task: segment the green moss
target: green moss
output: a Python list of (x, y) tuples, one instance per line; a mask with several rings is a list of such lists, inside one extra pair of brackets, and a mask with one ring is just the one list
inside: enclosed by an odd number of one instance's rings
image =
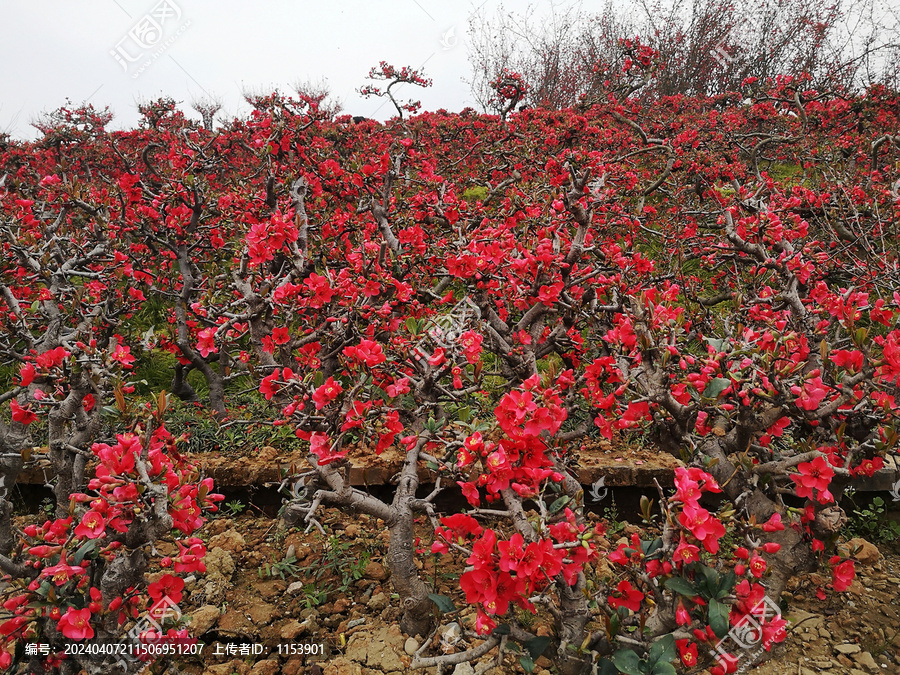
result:
[(487, 188), (480, 186), (474, 186), (469, 188), (462, 194), (462, 198), (468, 202), (484, 201), (488, 197), (488, 192)]

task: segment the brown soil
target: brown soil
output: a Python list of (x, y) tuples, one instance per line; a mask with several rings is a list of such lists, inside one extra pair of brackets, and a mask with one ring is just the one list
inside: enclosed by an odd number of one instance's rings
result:
[[(178, 672), (194, 675), (270, 675), (275, 673), (329, 675), (376, 675), (406, 672), (411, 658), (408, 652), (421, 644), (421, 636), (410, 640), (395, 627), (400, 613), (385, 567), (386, 535), (377, 522), (364, 515), (351, 519), (337, 511), (325, 510), (323, 521), (327, 534), (281, 530), (272, 518), (251, 514), (212, 520), (200, 532), (209, 545), (208, 574), (190, 583), (181, 608), (192, 617), (196, 633), (206, 641), (262, 643), (267, 649), (261, 656), (214, 656), (214, 646), (207, 646), (203, 659), (179, 664)], [(883, 550), (876, 560), (857, 566), (859, 575), (848, 593), (820, 602), (814, 592), (828, 582), (827, 573), (805, 575), (795, 580), (786, 596), (790, 607), (786, 614), (792, 623), (788, 638), (763, 665), (742, 671), (765, 675), (825, 673), (900, 673), (900, 613), (895, 606), (900, 586), (900, 554)], [(423, 577), (436, 583), (438, 592), (463, 605), (454, 577), (462, 571), (442, 559), (436, 571), (434, 555), (421, 555)], [(318, 661), (277, 652), (302, 644), (324, 643), (328, 656)], [(512, 657), (488, 672), (498, 674), (524, 672)], [(548, 635), (550, 622), (539, 614), (530, 629)], [(459, 619), (464, 630), (474, 624), (474, 610), (466, 610)], [(553, 671), (547, 659), (539, 659), (535, 673), (550, 675)], [(275, 564), (292, 554), (296, 559), (292, 566)], [(422, 548), (428, 549), (427, 528), (422, 527)], [(440, 647), (439, 636), (431, 644)]]

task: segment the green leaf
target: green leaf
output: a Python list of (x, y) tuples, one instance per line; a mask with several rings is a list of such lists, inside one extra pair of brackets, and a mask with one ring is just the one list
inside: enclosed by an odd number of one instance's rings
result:
[(519, 661), (523, 668), (527, 673), (533, 672), (535, 665), (534, 661), (530, 657), (526, 655), (520, 656)]
[(438, 609), (443, 614), (445, 614), (457, 611), (457, 609), (451, 599), (446, 596), (434, 594), (429, 594), (429, 598), (434, 602)]
[(698, 595), (696, 588), (688, 581), (682, 577), (674, 577), (667, 579), (664, 583), (664, 587), (683, 596), (690, 597), (694, 597)]
[(703, 398), (715, 399), (732, 384), (730, 379), (724, 378), (713, 378), (706, 386), (702, 394)]
[(459, 408), (457, 412), (457, 416), (461, 422), (468, 422), (471, 416), (471, 408), (463, 406)]
[(73, 557), (73, 565), (80, 565), (86, 556), (93, 552), (96, 546), (96, 540), (89, 540), (77, 549)]
[(409, 317), (406, 321), (406, 325), (408, 329), (412, 335), (416, 335), (418, 331), (418, 321), (413, 317)]
[(718, 352), (723, 352), (724, 348), (727, 343), (727, 339), (713, 338), (707, 337), (703, 339), (705, 339), (708, 343), (711, 346)]
[(662, 550), (663, 542), (662, 538), (658, 537), (651, 542), (646, 546), (645, 553), (645, 557), (648, 559), (654, 559), (659, 556)]
[(640, 664), (640, 660), (637, 654), (633, 651), (629, 649), (622, 649), (613, 654), (611, 659), (618, 671), (627, 675), (641, 675)]
[(729, 629), (729, 612), (728, 607), (714, 598), (709, 599), (709, 623), (717, 637), (721, 638), (725, 636)]
[(706, 599), (714, 597), (718, 589), (719, 581), (719, 575), (716, 571), (709, 567), (701, 564), (698, 568), (703, 577), (698, 586), (702, 596)]
[(314, 386), (317, 388), (321, 386), (324, 382), (324, 374), (320, 371), (316, 371), (314, 378)]
[(531, 658), (535, 660), (541, 656), (551, 641), (549, 636), (537, 636), (525, 642), (524, 646), (530, 654)]
[(549, 507), (549, 513), (554, 514), (563, 509), (569, 502), (571, 498), (567, 495), (563, 495), (555, 500)]
[(731, 592), (736, 583), (736, 574), (731, 570), (720, 578), (716, 595), (716, 598), (721, 600)]
[(651, 666), (660, 662), (668, 663), (676, 657), (676, 647), (674, 635), (668, 634), (653, 643), (649, 652), (648, 661)]
[(602, 658), (599, 662), (599, 675), (615, 675), (619, 672), (612, 662), (606, 658)]
[(507, 624), (500, 624), (492, 631), (491, 635), (510, 635), (510, 626)]
[(654, 666), (651, 672), (654, 675), (677, 675), (677, 672), (675, 668), (671, 663), (667, 662), (659, 661)]

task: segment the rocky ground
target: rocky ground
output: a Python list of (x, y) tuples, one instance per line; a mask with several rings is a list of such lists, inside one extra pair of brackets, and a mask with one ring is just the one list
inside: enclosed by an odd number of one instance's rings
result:
[[(195, 675), (382, 675), (404, 673), (423, 638), (403, 636), (395, 625), (400, 612), (382, 561), (386, 550), (386, 534), (366, 515), (353, 519), (330, 510), (324, 520), (328, 535), (281, 530), (271, 517), (252, 513), (233, 518), (221, 517), (210, 522), (201, 533), (208, 542), (207, 575), (190, 583), (181, 608), (190, 615), (195, 634), (210, 642), (259, 642), (275, 653), (215, 656), (211, 644), (202, 660), (184, 663), (169, 671)], [(900, 554), (858, 539), (851, 545), (859, 562), (858, 576), (848, 593), (820, 602), (814, 593), (829, 580), (816, 572), (796, 579), (787, 594), (791, 627), (788, 638), (764, 664), (739, 671), (761, 675), (827, 673), (900, 673), (900, 612), (897, 607), (900, 585)], [(453, 596), (454, 569), (434, 566), (434, 556), (423, 555), (423, 574), (442, 594)], [(277, 652), (277, 644), (314, 644), (324, 641), (328, 654), (320, 660)], [(474, 622), (474, 612), (465, 612), (443, 634), (451, 639)], [(511, 655), (503, 663), (486, 668), (483, 672), (498, 674), (524, 672)], [(550, 632), (539, 615), (530, 628), (541, 635)], [(541, 658), (534, 672), (551, 675), (550, 663)], [(457, 675), (474, 673), (467, 665), (456, 669)], [(440, 634), (432, 638), (435, 648), (441, 644)]]

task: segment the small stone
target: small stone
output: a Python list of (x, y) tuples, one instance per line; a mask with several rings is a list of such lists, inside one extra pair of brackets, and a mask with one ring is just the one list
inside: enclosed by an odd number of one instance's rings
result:
[(841, 644), (834, 647), (834, 648), (838, 653), (846, 655), (853, 654), (860, 652), (862, 650), (858, 644)]
[(853, 655), (853, 660), (860, 665), (874, 672), (878, 672), (879, 667), (872, 656), (868, 651), (864, 651)]
[(405, 642), (404, 646), (404, 650), (409, 656), (414, 656), (419, 647), (418, 641), (414, 637), (409, 637)]
[(345, 613), (349, 609), (351, 605), (351, 601), (346, 597), (342, 597), (335, 602), (333, 611), (338, 614)]
[(294, 639), (303, 633), (305, 629), (301, 622), (295, 619), (292, 619), (286, 623), (281, 627), (280, 634), (281, 637), (286, 640), (290, 640)]
[(292, 583), (287, 587), (286, 591), (288, 594), (295, 595), (301, 593), (303, 590), (305, 585), (302, 581), (297, 581)]
[(256, 663), (252, 668), (249, 675), (276, 675), (280, 670), (280, 666), (277, 659), (266, 659)]
[(383, 593), (378, 593), (371, 598), (366, 604), (367, 608), (376, 611), (380, 611), (384, 609), (388, 606), (388, 597)]
[(389, 571), (384, 566), (379, 563), (371, 560), (366, 566), (364, 570), (363, 577), (367, 579), (378, 581), (385, 581), (389, 576)]
[(452, 675), (475, 675), (475, 671), (471, 664), (467, 662), (456, 664)]
[(362, 669), (359, 663), (356, 663), (344, 657), (338, 657), (327, 664), (324, 668), (323, 675), (362, 675)]
[(220, 612), (218, 606), (208, 605), (204, 605), (190, 614), (191, 635), (198, 636), (202, 635), (208, 631), (215, 625), (219, 618)]
[(256, 603), (250, 607), (247, 611), (248, 616), (259, 626), (268, 625), (278, 615), (278, 611), (276, 607), (267, 603)]
[(878, 562), (880, 558), (880, 553), (877, 547), (873, 544), (862, 538), (853, 538), (847, 542), (846, 546), (849, 550), (850, 554), (863, 565), (872, 565)]
[(354, 538), (358, 536), (360, 531), (360, 526), (354, 523), (350, 523), (352, 524), (347, 525), (344, 530), (344, 534), (348, 537)]
[(211, 550), (215, 548), (221, 548), (231, 553), (238, 553), (244, 550), (246, 545), (246, 541), (243, 536), (235, 529), (229, 529), (221, 534), (210, 538), (207, 549)]

